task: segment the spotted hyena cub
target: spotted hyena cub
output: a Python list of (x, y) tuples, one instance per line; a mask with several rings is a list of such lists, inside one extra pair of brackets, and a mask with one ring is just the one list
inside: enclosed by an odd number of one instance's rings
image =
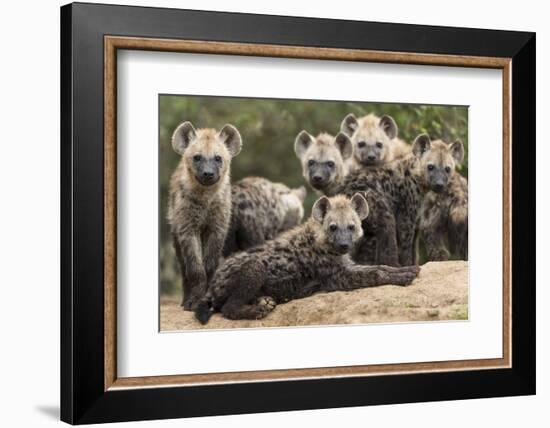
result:
[(261, 177), (247, 177), (237, 182), (232, 185), (232, 213), (231, 222), (224, 249), (224, 256), (262, 244), (267, 240), (273, 239), (282, 232), (288, 230), (301, 223), (304, 214), (303, 203), (306, 196), (306, 189), (302, 186), (294, 190), (281, 183), (275, 183)]
[[(424, 242), (428, 259), (436, 261), (449, 260), (451, 253), (463, 260), (468, 260), (468, 180), (455, 171), (455, 166), (450, 162), (447, 166), (450, 172), (444, 171), (447, 178), (447, 185), (438, 191), (429, 191), (425, 198), (422, 205), (419, 225), (421, 236)], [(458, 165), (458, 161), (454, 162)]]
[(315, 190), (322, 193), (330, 193), (330, 189), (334, 184), (342, 181), (349, 171), (347, 162), (350, 160), (353, 154), (353, 148), (350, 139), (340, 134), (336, 137), (327, 133), (320, 133), (316, 138), (304, 130), (297, 135), (294, 145), (295, 152), (302, 164), (303, 175), (307, 183)]
[[(329, 196), (334, 196), (342, 191), (342, 186), (348, 175), (348, 168), (347, 163), (353, 155), (353, 148), (350, 138), (342, 132), (335, 137), (326, 133), (322, 133), (314, 137), (304, 130), (297, 135), (294, 145), (296, 155), (300, 159), (304, 178), (309, 185), (319, 193)], [(377, 189), (364, 188), (366, 198), (370, 208), (370, 215), (363, 222), (364, 235), (359, 241), (352, 252), (352, 257), (356, 262), (366, 264), (381, 264), (395, 266), (399, 264), (398, 255), (395, 220), (391, 206), (391, 202)], [(354, 184), (350, 182), (347, 187), (348, 195), (352, 197)]]
[(383, 194), (390, 203), (395, 219), (399, 252), (399, 264), (406, 265), (417, 263), (417, 240), (419, 232), (419, 225), (423, 201), (429, 191), (440, 193), (447, 190), (449, 183), (453, 176), (455, 164), (461, 162), (465, 153), (460, 140), (448, 145), (441, 140), (431, 141), (428, 135), (422, 134), (415, 139), (412, 149), (412, 154), (400, 160), (397, 160), (386, 166), (374, 169), (359, 171), (349, 174), (341, 184), (333, 189), (334, 192), (350, 195), (356, 192), (371, 189), (376, 190)]
[(371, 114), (358, 118), (352, 114), (348, 114), (343, 120), (340, 127), (340, 131), (348, 136), (352, 142), (353, 154), (349, 161), (349, 168), (351, 171), (367, 167), (375, 167), (383, 165), (400, 158), (410, 153), (410, 146), (397, 138), (398, 132), (398, 128), (395, 121), (391, 116), (385, 115), (381, 117)]
[(399, 268), (384, 266), (363, 266), (354, 263), (348, 255), (354, 244), (362, 235), (361, 221), (367, 217), (369, 210), (367, 202), (359, 193), (349, 199), (341, 195), (333, 198), (322, 197), (313, 205), (311, 218), (307, 222), (250, 251), (238, 253), (223, 262), (215, 274), (207, 294), (198, 306), (195, 314), (200, 323), (206, 323), (213, 312), (220, 311), (224, 317), (231, 319), (260, 319), (269, 314), (277, 304), (308, 296), (316, 292), (354, 289), (389, 284), (408, 285), (416, 276), (419, 270), (416, 266)]
[(172, 136), (172, 147), (182, 158), (171, 178), (168, 212), (168, 222), (170, 226), (176, 255), (181, 267), (183, 295), (182, 306), (186, 309), (192, 309), (205, 292), (209, 281), (217, 268), (230, 222), (231, 208), (230, 164), (232, 158), (240, 152), (242, 143), (240, 134), (234, 126), (228, 124), (218, 131), (214, 129), (195, 129), (190, 122), (184, 122), (177, 127)]
[[(441, 192), (430, 191), (426, 194), (421, 209), (420, 229), (429, 260), (448, 260), (451, 252), (461, 259), (467, 259), (468, 235), (468, 197), (467, 180), (458, 174), (453, 174), (445, 191)], [(399, 139), (397, 124), (391, 116), (385, 115), (380, 118), (372, 114), (357, 119), (353, 114), (348, 114), (341, 124), (341, 131), (351, 138), (354, 153), (349, 162), (349, 171), (354, 171), (367, 168), (373, 168), (390, 165), (393, 161), (402, 159), (411, 153), (411, 146)]]

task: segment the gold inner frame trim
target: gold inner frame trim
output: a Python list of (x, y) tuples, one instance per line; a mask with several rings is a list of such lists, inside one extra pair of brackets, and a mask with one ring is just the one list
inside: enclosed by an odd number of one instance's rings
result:
[[(319, 378), (358, 377), (362, 376), (504, 368), (511, 367), (511, 209), (512, 166), (511, 161), (511, 58), (505, 58), (411, 53), (261, 44), (105, 36), (104, 41), (104, 330), (104, 390), (118, 389), (228, 383), (292, 380)], [(271, 57), (430, 65), (502, 69), (503, 87), (503, 322), (502, 327), (503, 341), (502, 358), (412, 363), (313, 368), (160, 376), (117, 378), (116, 357), (116, 130), (116, 79), (117, 49)]]

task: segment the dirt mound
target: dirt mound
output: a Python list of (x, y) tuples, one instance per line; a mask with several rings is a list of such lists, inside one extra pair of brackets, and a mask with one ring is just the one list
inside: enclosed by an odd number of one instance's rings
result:
[(278, 305), (269, 316), (261, 320), (243, 320), (233, 321), (225, 319), (219, 314), (215, 314), (207, 325), (203, 326), (195, 320), (192, 313), (181, 309), (179, 297), (161, 299), (160, 321), (162, 331), (207, 328), (213, 329), (288, 326), (399, 322), (437, 320), (463, 320), (468, 318), (468, 263), (464, 261), (449, 261), (447, 262), (431, 262), (423, 265), (419, 276), (410, 286), (404, 287), (391, 285), (348, 291), (324, 293)]

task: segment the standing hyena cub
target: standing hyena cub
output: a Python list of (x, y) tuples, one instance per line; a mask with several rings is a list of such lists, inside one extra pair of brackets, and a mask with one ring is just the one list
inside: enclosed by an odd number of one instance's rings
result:
[(322, 197), (313, 205), (311, 218), (307, 222), (252, 250), (239, 253), (225, 260), (216, 272), (206, 295), (197, 307), (195, 314), (200, 323), (206, 323), (213, 312), (220, 311), (228, 319), (260, 319), (269, 314), (277, 304), (308, 296), (316, 292), (354, 289), (388, 284), (407, 285), (419, 274), (416, 266), (399, 268), (384, 266), (365, 266), (356, 264), (347, 256), (354, 244), (362, 235), (361, 221), (367, 217), (369, 210), (367, 202), (359, 193), (349, 199), (341, 195), (333, 198)]
[(468, 180), (455, 171), (455, 166), (450, 164), (447, 166), (454, 171), (448, 178), (448, 183), (445, 189), (438, 192), (430, 191), (425, 197), (422, 205), (419, 225), (421, 236), (424, 242), (427, 254), (428, 260), (441, 261), (448, 260), (452, 254), (462, 260), (468, 260)]
[(206, 291), (208, 283), (217, 268), (230, 222), (231, 208), (230, 165), (232, 158), (240, 152), (242, 143), (240, 134), (234, 126), (227, 124), (219, 131), (212, 129), (195, 129), (190, 122), (184, 122), (177, 127), (172, 136), (172, 147), (181, 157), (180, 163), (171, 177), (168, 213), (168, 222), (170, 226), (177, 258), (181, 267), (183, 295), (182, 306), (186, 309), (192, 309)]
[(348, 162), (350, 171), (356, 170), (366, 167), (375, 167), (383, 165), (400, 158), (410, 153), (410, 146), (401, 140), (397, 138), (398, 132), (398, 127), (394, 119), (388, 115), (380, 117), (370, 114), (357, 119), (354, 114), (348, 114), (343, 120), (340, 127), (340, 131), (348, 136), (352, 142), (353, 150), (353, 155)]

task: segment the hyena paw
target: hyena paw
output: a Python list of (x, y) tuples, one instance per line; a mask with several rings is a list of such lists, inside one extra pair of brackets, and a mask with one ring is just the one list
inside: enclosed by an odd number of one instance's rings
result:
[(432, 261), (445, 261), (449, 260), (450, 256), (450, 252), (446, 249), (439, 249), (431, 252), (429, 256), (429, 260)]
[(420, 266), (407, 266), (401, 268), (395, 283), (398, 285), (403, 285), (403, 286), (411, 284), (413, 280), (417, 277), (420, 271)]
[(263, 318), (269, 314), (271, 312), (272, 312), (276, 305), (276, 303), (274, 299), (268, 296), (263, 296), (259, 298), (258, 298), (256, 303), (257, 313), (257, 317), (258, 319)]
[(181, 305), (182, 309), (188, 311), (192, 310), (191, 307), (191, 303), (192, 303), (190, 298), (183, 298)]
[(188, 298), (184, 298), (182, 305), (184, 310), (194, 311), (201, 300), (205, 293), (202, 291), (192, 291)]

